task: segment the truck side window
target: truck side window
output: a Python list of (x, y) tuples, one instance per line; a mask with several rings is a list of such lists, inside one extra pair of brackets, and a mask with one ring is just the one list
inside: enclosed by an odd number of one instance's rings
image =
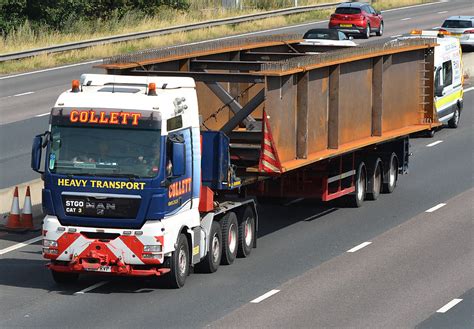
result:
[(443, 70), (443, 76), (444, 86), (448, 86), (452, 84), (452, 62), (450, 61), (448, 61), (443, 63), (443, 67), (442, 72)]

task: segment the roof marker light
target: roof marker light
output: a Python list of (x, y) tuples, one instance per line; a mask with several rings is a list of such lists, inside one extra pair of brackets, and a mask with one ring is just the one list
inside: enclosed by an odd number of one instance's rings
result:
[(148, 88), (148, 96), (157, 96), (156, 89), (156, 84), (154, 83), (149, 83)]
[(75, 93), (80, 91), (79, 86), (80, 88), (80, 84), (79, 80), (72, 80), (72, 86), (71, 91)]

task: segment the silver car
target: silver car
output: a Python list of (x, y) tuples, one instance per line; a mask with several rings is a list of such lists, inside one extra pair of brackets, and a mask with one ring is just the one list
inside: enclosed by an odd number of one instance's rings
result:
[(445, 31), (449, 32), (453, 36), (458, 37), (462, 46), (474, 47), (474, 16), (451, 16), (445, 20), (440, 30), (441, 31)]

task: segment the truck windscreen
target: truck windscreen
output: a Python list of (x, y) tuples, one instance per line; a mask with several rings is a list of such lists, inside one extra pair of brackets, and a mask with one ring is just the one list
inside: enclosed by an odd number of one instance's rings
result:
[(64, 174), (99, 176), (126, 177), (147, 178), (156, 176), (159, 170), (160, 160), (160, 130), (94, 128), (83, 127), (52, 126), (51, 135), (51, 146), (48, 161), (49, 170), (53, 173)]

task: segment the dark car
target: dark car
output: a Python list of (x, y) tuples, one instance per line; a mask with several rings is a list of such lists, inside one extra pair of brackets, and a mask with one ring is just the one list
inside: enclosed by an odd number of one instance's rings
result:
[(322, 28), (316, 29), (311, 29), (306, 32), (303, 37), (304, 41), (300, 44), (307, 45), (335, 46), (357, 46), (357, 44), (352, 41), (352, 37), (348, 37), (345, 33), (334, 29)]
[(374, 32), (379, 36), (383, 35), (384, 28), (383, 15), (378, 11), (377, 11), (371, 6), (365, 3), (353, 2), (355, 3), (344, 3), (337, 6), (334, 14), (331, 15), (329, 23), (329, 28), (339, 30), (349, 35), (359, 35), (365, 38), (369, 38), (372, 32)]

